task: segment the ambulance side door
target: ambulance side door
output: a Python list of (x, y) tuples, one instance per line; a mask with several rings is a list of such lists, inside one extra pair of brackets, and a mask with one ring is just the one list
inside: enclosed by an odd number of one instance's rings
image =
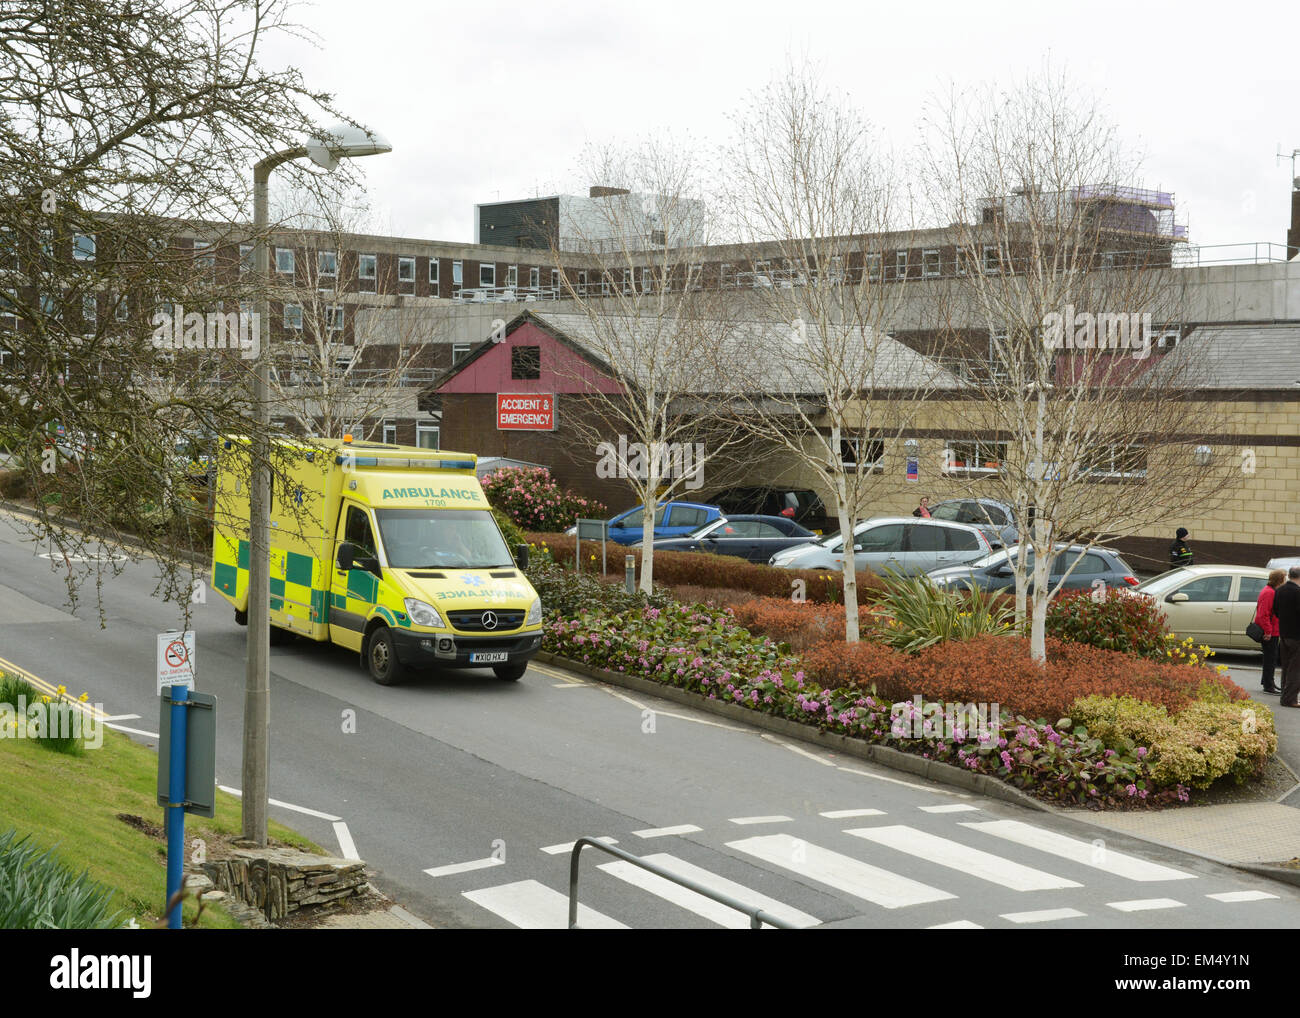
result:
[[(375, 538), (368, 511), (356, 503), (346, 500), (341, 510), (341, 524), (334, 544), (331, 575), (330, 637), (332, 641), (353, 650), (360, 651), (365, 624), (376, 602), (379, 580), (374, 574), (360, 567), (358, 560), (377, 557)], [(349, 571), (338, 568), (338, 547), (345, 542), (352, 544), (354, 549), (354, 564)]]

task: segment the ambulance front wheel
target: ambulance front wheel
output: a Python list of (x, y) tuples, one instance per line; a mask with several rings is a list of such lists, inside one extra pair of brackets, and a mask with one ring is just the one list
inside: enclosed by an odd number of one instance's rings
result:
[(387, 686), (399, 681), (405, 676), (405, 669), (398, 659), (393, 639), (390, 630), (386, 627), (379, 627), (373, 631), (366, 644), (365, 659), (368, 671), (376, 683)]
[(527, 662), (511, 664), (501, 666), (494, 666), (493, 670), (497, 677), (505, 681), (518, 681), (524, 674), (527, 667)]

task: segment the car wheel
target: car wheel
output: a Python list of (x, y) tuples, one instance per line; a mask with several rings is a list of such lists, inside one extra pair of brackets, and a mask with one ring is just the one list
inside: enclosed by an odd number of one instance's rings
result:
[(406, 670), (397, 657), (391, 631), (386, 627), (380, 627), (373, 632), (366, 644), (365, 659), (368, 671), (375, 682), (381, 685), (388, 686), (396, 684), (405, 676)]
[(236, 624), (242, 626), (247, 626), (248, 622), (248, 616), (246, 611), (235, 609), (234, 616)]
[(497, 677), (505, 681), (518, 681), (524, 674), (527, 667), (527, 662), (498, 666), (494, 666), (493, 670)]

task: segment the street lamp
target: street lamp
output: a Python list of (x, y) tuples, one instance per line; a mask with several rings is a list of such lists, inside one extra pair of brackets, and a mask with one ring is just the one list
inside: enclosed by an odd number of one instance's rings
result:
[(270, 334), (269, 302), (270, 256), (266, 235), (268, 224), (268, 183), (271, 172), (282, 163), (306, 156), (329, 172), (337, 168), (340, 159), (390, 153), (393, 147), (378, 134), (356, 126), (339, 124), (309, 139), (305, 145), (273, 154), (254, 165), (254, 264), (260, 282), (256, 321), (259, 332), (254, 385), (255, 418), (251, 447), (247, 661), (243, 737), (242, 790), (242, 837), (260, 846), (266, 845), (269, 753), (269, 576), (270, 484), (269, 445), (266, 435), (269, 428), (269, 362), (267, 356)]

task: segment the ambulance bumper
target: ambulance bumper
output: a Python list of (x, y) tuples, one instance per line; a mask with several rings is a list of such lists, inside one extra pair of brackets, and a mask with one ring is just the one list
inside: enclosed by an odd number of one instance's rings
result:
[[(416, 667), (438, 664), (448, 666), (481, 667), (525, 662), (532, 658), (541, 647), (542, 635), (541, 630), (499, 637), (479, 635), (443, 634), (414, 634), (391, 629), (398, 659), (402, 664)], [(502, 655), (506, 657), (486, 660), (472, 660), (475, 655)]]

